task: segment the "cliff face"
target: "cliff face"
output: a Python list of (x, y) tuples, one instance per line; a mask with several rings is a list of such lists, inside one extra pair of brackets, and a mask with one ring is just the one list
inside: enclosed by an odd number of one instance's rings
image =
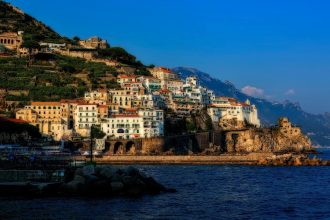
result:
[(300, 128), (292, 126), (290, 122), (285, 118), (281, 119), (279, 125), (275, 127), (258, 129), (256, 128), (249, 128), (244, 130), (236, 131), (229, 131), (225, 132), (225, 144), (227, 152), (301, 152), (307, 150), (311, 150), (312, 148), (310, 139), (302, 133)]

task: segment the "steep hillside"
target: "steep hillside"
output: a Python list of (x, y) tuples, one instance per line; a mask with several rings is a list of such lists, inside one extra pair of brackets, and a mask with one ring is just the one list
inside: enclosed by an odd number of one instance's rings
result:
[(308, 133), (312, 140), (314, 144), (326, 145), (329, 146), (330, 144), (330, 114), (318, 115), (311, 114), (306, 112), (302, 110), (298, 103), (293, 103), (289, 102), (281, 103), (275, 103), (262, 99), (251, 97), (244, 94), (239, 90), (230, 82), (224, 82), (218, 79), (212, 77), (208, 74), (193, 68), (179, 67), (175, 67), (172, 71), (179, 73), (182, 78), (192, 75), (197, 76), (200, 80), (202, 85), (207, 87), (211, 89), (219, 96), (227, 96), (234, 97), (242, 101), (249, 99), (257, 106), (259, 111), (259, 115), (264, 125), (275, 124), (278, 118), (284, 116), (289, 117), (291, 121), (298, 125), (302, 126), (304, 132)]
[[(5, 97), (7, 104), (12, 105), (8, 109), (12, 109), (17, 105), (22, 105), (30, 101), (53, 101), (65, 98), (69, 99), (82, 97), (85, 91), (92, 89), (103, 88), (117, 88), (116, 77), (119, 72), (130, 73), (134, 73), (140, 75), (146, 75), (150, 74), (142, 63), (124, 49), (119, 47), (109, 47), (109, 48), (95, 50), (95, 59), (107, 60), (108, 59), (116, 61), (117, 65), (114, 67), (108, 66), (104, 63), (99, 61), (98, 62), (88, 61), (84, 59), (55, 54), (45, 53), (32, 54), (30, 60), (26, 57), (0, 57), (0, 97)], [(24, 39), (32, 39), (38, 42), (43, 41), (60, 43), (61, 42), (74, 43), (75, 47), (70, 50), (83, 51), (87, 49), (79, 48), (78, 44), (60, 35), (44, 24), (7, 3), (0, 0), (0, 33), (5, 32), (11, 32), (24, 31)], [(0, 108), (3, 107), (3, 99)]]
[(107, 66), (103, 63), (87, 62), (83, 59), (77, 58), (72, 58), (58, 55), (46, 54), (37, 54), (32, 65), (27, 66), (27, 58), (0, 58), (0, 90), (6, 90), (6, 101), (19, 101), (23, 102), (28, 101), (52, 101), (59, 100), (62, 98), (69, 98), (67, 99), (82, 97), (85, 91), (94, 88), (112, 88), (118, 86), (115, 81), (115, 77), (118, 73), (114, 68)]
[(25, 31), (25, 38), (32, 38), (39, 41), (57, 42), (59, 43), (64, 42), (68, 43), (72, 41), (68, 39), (61, 36), (49, 27), (29, 15), (25, 13), (13, 6), (3, 1), (0, 1), (0, 33), (6, 32), (10, 32)]

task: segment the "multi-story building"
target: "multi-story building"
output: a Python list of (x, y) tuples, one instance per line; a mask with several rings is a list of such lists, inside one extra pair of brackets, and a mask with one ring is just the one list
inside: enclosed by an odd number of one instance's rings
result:
[(76, 108), (75, 115), (75, 131), (81, 135), (82, 136), (89, 136), (90, 128), (94, 125), (95, 125), (99, 124), (98, 115), (98, 108), (96, 104), (79, 103)]
[(183, 89), (183, 82), (181, 80), (177, 79), (168, 81), (167, 82), (166, 86), (168, 90), (169, 90), (173, 93), (180, 93)]
[(148, 93), (152, 93), (161, 89), (161, 80), (157, 78), (153, 77), (145, 76), (141, 76), (137, 78), (137, 82), (138, 81), (143, 83), (143, 85)]
[(132, 92), (124, 89), (120, 89), (116, 90), (111, 90), (109, 91), (111, 99), (111, 104), (122, 107), (123, 108), (132, 108), (132, 99), (133, 97)]
[(32, 102), (31, 105), (27, 106), (23, 109), (19, 110), (16, 114), (16, 119), (24, 120), (37, 127), (42, 134), (52, 136), (56, 139), (61, 139), (61, 134), (65, 132), (66, 127), (62, 125), (61, 121), (62, 117), (61, 102)]
[(71, 130), (75, 127), (75, 118), (74, 118), (78, 103), (82, 101), (80, 100), (62, 100), (60, 101), (61, 105), (62, 119), (61, 123), (65, 125), (66, 125), (66, 129)]
[(107, 138), (114, 139), (129, 139), (140, 138), (144, 137), (143, 120), (143, 118), (138, 115), (136, 110), (128, 110), (124, 112), (119, 114), (112, 114), (106, 119), (102, 120), (101, 126), (101, 130), (105, 133)]
[(89, 49), (95, 49), (99, 48), (104, 49), (108, 47), (107, 41), (100, 38), (96, 36), (93, 36), (86, 40), (80, 40), (79, 43), (82, 47)]
[(15, 32), (1, 33), (0, 36), (0, 44), (4, 45), (7, 49), (14, 50), (18, 50), (21, 46), (23, 42), (23, 33), (25, 32), (20, 31), (19, 32)]
[(136, 82), (136, 77), (137, 79), (136, 75), (128, 74), (121, 74), (117, 76), (117, 82), (120, 86), (121, 85), (125, 83), (131, 83)]
[(238, 122), (245, 123), (256, 126), (256, 127), (260, 127), (260, 121), (258, 117), (258, 113), (257, 109), (255, 105), (251, 105), (250, 101), (248, 100), (245, 102), (238, 102), (236, 99), (228, 97), (219, 97), (215, 98), (212, 104), (208, 105), (208, 113), (210, 116), (213, 122), (226, 121), (234, 120)]
[(110, 100), (109, 94), (107, 90), (105, 89), (98, 89), (98, 90), (87, 92), (85, 93), (84, 100), (89, 101), (104, 101), (106, 102)]
[(144, 134), (146, 138), (153, 137), (163, 136), (164, 134), (164, 114), (163, 110), (160, 110), (148, 108), (143, 108), (145, 109), (139, 109), (138, 112), (139, 116), (143, 118), (143, 124)]
[(210, 104), (214, 98), (214, 94), (212, 90), (208, 90), (208, 89), (199, 85), (197, 77), (191, 76), (192, 77), (187, 77), (186, 80), (185, 84), (183, 86), (183, 90), (185, 95), (189, 97), (193, 102), (199, 103), (205, 105)]
[(167, 88), (167, 85), (168, 81), (176, 80), (179, 79), (179, 76), (175, 73), (169, 69), (164, 67), (156, 67), (152, 69), (150, 69), (151, 74), (155, 77), (159, 79), (160, 79), (161, 83), (161, 87), (163, 88)]

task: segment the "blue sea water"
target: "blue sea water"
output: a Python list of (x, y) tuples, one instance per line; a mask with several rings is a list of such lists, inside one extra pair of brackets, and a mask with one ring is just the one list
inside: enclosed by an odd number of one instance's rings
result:
[[(193, 166), (172, 165), (168, 166), (137, 166), (153, 176), (160, 182), (168, 187), (178, 189), (177, 193), (162, 194), (154, 196), (144, 196), (140, 198), (124, 198), (120, 197), (107, 199), (64, 198), (20, 199), (0, 198), (0, 219), (128, 219), (330, 219), (330, 167), (267, 167), (227, 165), (217, 166)], [(330, 150), (323, 150), (324, 154), (319, 156), (325, 158), (330, 158)]]

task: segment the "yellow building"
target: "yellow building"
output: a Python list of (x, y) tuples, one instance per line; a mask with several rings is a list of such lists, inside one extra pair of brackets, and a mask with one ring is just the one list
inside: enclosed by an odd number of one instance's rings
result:
[(54, 137), (54, 139), (59, 140), (65, 129), (66, 128), (62, 126), (61, 121), (62, 116), (61, 103), (59, 102), (32, 102), (31, 105), (27, 106), (23, 109), (19, 110), (16, 114), (16, 119), (24, 120), (35, 126), (39, 129), (40, 133)]
[(23, 32), (19, 31), (21, 32), (15, 32), (1, 33), (0, 36), (0, 44), (2, 44), (7, 48), (11, 50), (18, 50), (22, 44), (23, 42)]
[(112, 90), (110, 91), (111, 97), (111, 103), (115, 105), (119, 106), (123, 108), (131, 108), (132, 106), (132, 96), (131, 92), (124, 89), (120, 89), (122, 90)]

